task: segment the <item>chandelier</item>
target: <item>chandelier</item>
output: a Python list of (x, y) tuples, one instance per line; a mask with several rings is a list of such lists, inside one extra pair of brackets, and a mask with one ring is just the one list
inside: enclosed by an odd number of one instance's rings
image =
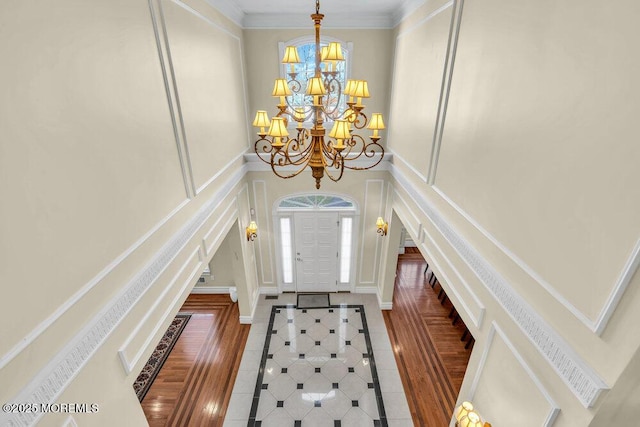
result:
[[(325, 17), (320, 12), (320, 0), (316, 0), (316, 13), (311, 15), (315, 29), (315, 69), (312, 77), (307, 76), (306, 89), (299, 80), (299, 74), (296, 70), (296, 65), (301, 63), (296, 46), (286, 46), (282, 62), (288, 69), (288, 79), (276, 79), (272, 96), (279, 98), (278, 112), (270, 121), (266, 111), (258, 110), (252, 125), (259, 128), (259, 139), (255, 142), (254, 149), (259, 158), (270, 165), (275, 175), (285, 179), (295, 177), (309, 166), (318, 189), (325, 173), (331, 180), (336, 182), (342, 178), (344, 169), (361, 170), (369, 169), (380, 163), (384, 155), (384, 149), (379, 143), (379, 130), (385, 129), (382, 114), (374, 112), (369, 119), (363, 112), (362, 98), (370, 98), (367, 81), (363, 80), (347, 80), (343, 87), (340, 76), (340, 66), (344, 70), (344, 57), (340, 43), (333, 42), (321, 47), (320, 38), (321, 21)], [(369, 142), (357, 132), (367, 127), (373, 131)], [(333, 121), (332, 129), (325, 138), (324, 122)], [(296, 122), (295, 130), (291, 136), (288, 127), (289, 122)], [(295, 95), (299, 102), (292, 101)], [(348, 108), (341, 108), (345, 103)]]

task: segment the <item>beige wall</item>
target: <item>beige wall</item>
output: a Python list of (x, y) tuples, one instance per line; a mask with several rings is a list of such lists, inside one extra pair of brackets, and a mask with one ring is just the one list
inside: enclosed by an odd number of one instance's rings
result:
[[(529, 401), (533, 425), (604, 426), (632, 419), (640, 338), (628, 330), (640, 320), (640, 275), (633, 276), (638, 264), (638, 149), (632, 137), (638, 63), (632, 42), (640, 36), (632, 20), (640, 6), (628, 0), (614, 8), (599, 3), (477, 0), (464, 3), (427, 2), (394, 30), (329, 30), (324, 33), (354, 43), (352, 75), (369, 80), (372, 98), (366, 102), (368, 112), (380, 111), (389, 117), (389, 146), (395, 155), (391, 171), (352, 172), (338, 184), (323, 179), (322, 192), (350, 195), (358, 204), (354, 291), (378, 292), (384, 305), (392, 302), (390, 240), (402, 222), (430, 264), (477, 340), (460, 396), (474, 401), (493, 426), (512, 425), (510, 409)], [(0, 400), (99, 403), (100, 413), (72, 415), (78, 425), (144, 425), (145, 420), (130, 385), (206, 264), (230, 235), (231, 272), (239, 292), (241, 321), (250, 322), (258, 292), (277, 288), (277, 264), (272, 208), (278, 197), (315, 190), (309, 172), (291, 180), (274, 179), (270, 172), (249, 172), (241, 156), (254, 135), (247, 125), (256, 108), (274, 112), (276, 102), (270, 95), (273, 79), (279, 76), (277, 43), (311, 33), (307, 30), (241, 30), (201, 0), (61, 1), (53, 5), (30, 0), (5, 2), (0, 7), (0, 50), (4, 55), (0, 78), (8, 83), (0, 100), (0, 196), (0, 268), (2, 328), (0, 332)], [(254, 243), (242, 238), (254, 207), (260, 231)], [(375, 219), (382, 214), (392, 223), (389, 240), (375, 234)], [(60, 425), (67, 416), (45, 415), (41, 425)]]
[[(588, 426), (596, 413), (593, 425), (610, 425), (611, 420), (629, 420), (635, 399), (620, 399), (625, 390), (635, 390), (638, 381), (622, 380), (622, 374), (639, 348), (640, 339), (628, 335), (627, 325), (640, 321), (637, 278), (640, 205), (633, 182), (638, 181), (639, 148), (632, 138), (638, 88), (634, 83), (640, 63), (630, 52), (639, 34), (632, 21), (639, 7), (630, 1), (624, 3), (625, 14), (599, 3), (477, 0), (464, 2), (428, 2), (396, 29), (396, 55), (391, 102), (389, 144), (395, 155), (393, 209), (427, 258), (477, 340), (460, 397), (473, 400), (494, 426), (513, 425), (508, 408), (517, 408), (525, 398), (534, 414), (532, 425)], [(436, 69), (424, 70), (425, 86), (416, 86), (414, 64), (428, 64)], [(416, 54), (412, 62), (402, 59)]]
[[(0, 101), (0, 158), (2, 207), (0, 211), (0, 279), (3, 294), (0, 305), (4, 327), (0, 332), (0, 401), (99, 403), (100, 413), (72, 415), (78, 425), (144, 425), (146, 421), (130, 385), (203, 269), (248, 201), (241, 155), (247, 148), (242, 31), (200, 0), (179, 3), (168, 0), (35, 2), (29, 0), (4, 2), (0, 8), (0, 46), (4, 65), (0, 77), (8, 85)], [(68, 415), (45, 415), (41, 425), (61, 425)], [(256, 274), (247, 274), (247, 295), (256, 295)], [(252, 268), (252, 250), (245, 246), (244, 269)], [(213, 100), (224, 100), (224, 110), (218, 110)], [(245, 300), (246, 310), (250, 316), (252, 301)]]

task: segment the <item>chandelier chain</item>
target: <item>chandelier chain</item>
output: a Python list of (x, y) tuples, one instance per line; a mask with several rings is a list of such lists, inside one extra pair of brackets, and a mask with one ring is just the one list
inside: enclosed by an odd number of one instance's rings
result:
[(320, 0), (316, 0), (316, 14), (319, 14), (320, 6)]

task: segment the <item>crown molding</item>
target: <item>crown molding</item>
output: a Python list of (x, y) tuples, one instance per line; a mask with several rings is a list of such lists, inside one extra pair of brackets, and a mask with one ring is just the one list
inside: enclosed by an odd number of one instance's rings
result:
[(245, 16), (244, 12), (234, 1), (230, 0), (205, 0), (206, 2), (221, 13), (226, 17), (237, 25), (243, 28), (243, 23)]
[[(283, 28), (292, 29), (308, 29), (313, 28), (313, 23), (309, 14), (269, 14), (245, 14), (243, 21), (243, 28), (248, 29), (279, 29)], [(336, 28), (361, 29), (390, 29), (394, 27), (394, 16), (386, 14), (365, 14), (359, 14), (357, 18), (340, 14), (327, 14), (322, 23), (322, 27), (326, 29)]]
[(402, 5), (390, 18), (392, 22), (392, 27), (390, 28), (395, 28), (397, 26), (405, 19), (428, 1), (429, 0), (406, 0)]
[[(293, 29), (302, 29), (311, 28), (310, 14), (277, 13), (247, 14), (232, 0), (206, 0), (208, 4), (217, 10), (237, 25), (244, 29), (276, 29), (280, 28)], [(323, 28), (374, 29), (392, 29), (427, 2), (427, 0), (407, 0), (392, 14), (380, 13), (360, 13), (355, 19), (351, 16), (340, 14), (328, 14), (323, 23)]]

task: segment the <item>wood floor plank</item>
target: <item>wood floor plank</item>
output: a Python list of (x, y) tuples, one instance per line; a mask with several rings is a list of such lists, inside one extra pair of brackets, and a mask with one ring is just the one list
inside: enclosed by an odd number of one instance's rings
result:
[(187, 426), (191, 425), (222, 426), (249, 330), (249, 325), (240, 325), (237, 304), (232, 303), (228, 295), (190, 295), (180, 311), (192, 313), (191, 318), (141, 404), (150, 426)]
[(439, 285), (432, 289), (424, 275), (426, 263), (420, 254), (414, 252), (399, 256), (392, 310), (383, 313), (396, 359), (415, 426), (444, 426), (448, 424), (454, 408), (472, 349), (464, 349), (465, 343), (459, 340), (465, 328), (461, 320), (454, 326), (448, 316), (451, 309), (451, 302), (446, 302), (443, 306), (438, 299)]
[[(190, 320), (142, 403), (143, 409), (150, 426), (222, 426), (249, 331), (249, 325), (240, 325), (237, 304), (233, 304), (227, 295), (190, 295), (180, 311), (193, 313)], [(454, 327), (448, 316), (451, 306), (450, 301), (442, 305), (438, 299), (439, 285), (432, 289), (424, 277), (425, 261), (419, 253), (408, 253), (399, 257), (398, 270), (392, 310), (383, 314), (415, 426), (438, 427), (448, 425), (463, 380), (471, 350), (465, 350), (460, 338), (465, 328), (460, 320)]]

